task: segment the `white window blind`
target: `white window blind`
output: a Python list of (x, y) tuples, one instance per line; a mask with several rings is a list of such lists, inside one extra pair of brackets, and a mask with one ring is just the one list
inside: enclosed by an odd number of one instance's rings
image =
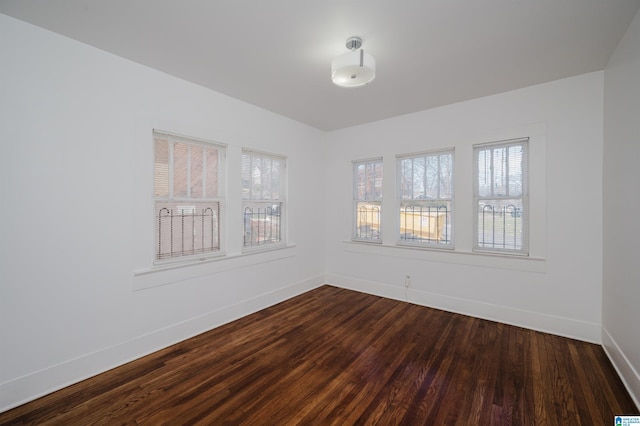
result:
[(516, 254), (528, 255), (529, 225), (528, 172), (528, 138), (519, 139), (479, 145), (474, 145), (474, 179), (475, 231), (474, 249), (480, 251), (506, 252)]
[(376, 159), (353, 161), (353, 192), (354, 226), (352, 239), (358, 241), (377, 242), (381, 242), (382, 187), (383, 177), (383, 163), (381, 158)]
[(243, 149), (241, 166), (244, 233), (244, 247), (248, 249), (256, 249), (284, 244), (285, 183), (286, 169), (286, 157)]
[(398, 194), (400, 199), (399, 208), (399, 220), (400, 244), (408, 245), (427, 246), (446, 248), (453, 248), (453, 204), (454, 190), (453, 186), (454, 166), (454, 150), (450, 150), (398, 156)]
[(153, 134), (154, 140), (154, 185), (155, 259), (158, 261), (170, 259), (209, 255), (220, 251), (220, 219), (222, 198), (220, 180), (225, 148), (221, 145), (155, 130)]

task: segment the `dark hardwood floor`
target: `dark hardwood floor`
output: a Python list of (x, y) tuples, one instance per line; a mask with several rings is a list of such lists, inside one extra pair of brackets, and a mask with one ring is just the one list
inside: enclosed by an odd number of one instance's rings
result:
[(286, 425), (290, 424), (469, 425), (611, 425), (615, 414), (639, 414), (600, 346), (592, 344), (337, 288), (325, 286), (1, 414), (0, 424), (53, 424), (70, 425), (109, 424), (204, 424)]

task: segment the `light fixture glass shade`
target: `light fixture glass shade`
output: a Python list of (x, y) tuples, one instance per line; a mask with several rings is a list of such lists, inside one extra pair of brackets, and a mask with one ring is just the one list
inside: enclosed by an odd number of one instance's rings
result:
[(357, 87), (362, 86), (374, 80), (376, 64), (372, 55), (366, 53), (361, 49), (351, 51), (340, 56), (333, 60), (331, 70), (331, 77), (334, 84), (343, 87)]

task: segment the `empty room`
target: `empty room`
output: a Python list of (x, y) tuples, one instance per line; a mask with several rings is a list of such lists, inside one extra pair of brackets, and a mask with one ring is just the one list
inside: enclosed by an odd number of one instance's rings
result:
[(640, 237), (640, 0), (460, 0), (338, 1), (0, 0), (0, 424), (172, 424), (585, 425), (640, 424), (640, 254), (635, 237)]

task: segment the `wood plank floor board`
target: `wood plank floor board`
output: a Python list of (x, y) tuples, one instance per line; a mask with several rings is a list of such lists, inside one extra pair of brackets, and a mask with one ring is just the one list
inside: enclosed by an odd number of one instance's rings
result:
[(179, 343), (1, 414), (0, 425), (143, 425), (334, 425), (589, 425), (610, 424), (614, 414), (639, 414), (631, 399), (600, 346), (548, 334), (328, 286), (322, 287)]

